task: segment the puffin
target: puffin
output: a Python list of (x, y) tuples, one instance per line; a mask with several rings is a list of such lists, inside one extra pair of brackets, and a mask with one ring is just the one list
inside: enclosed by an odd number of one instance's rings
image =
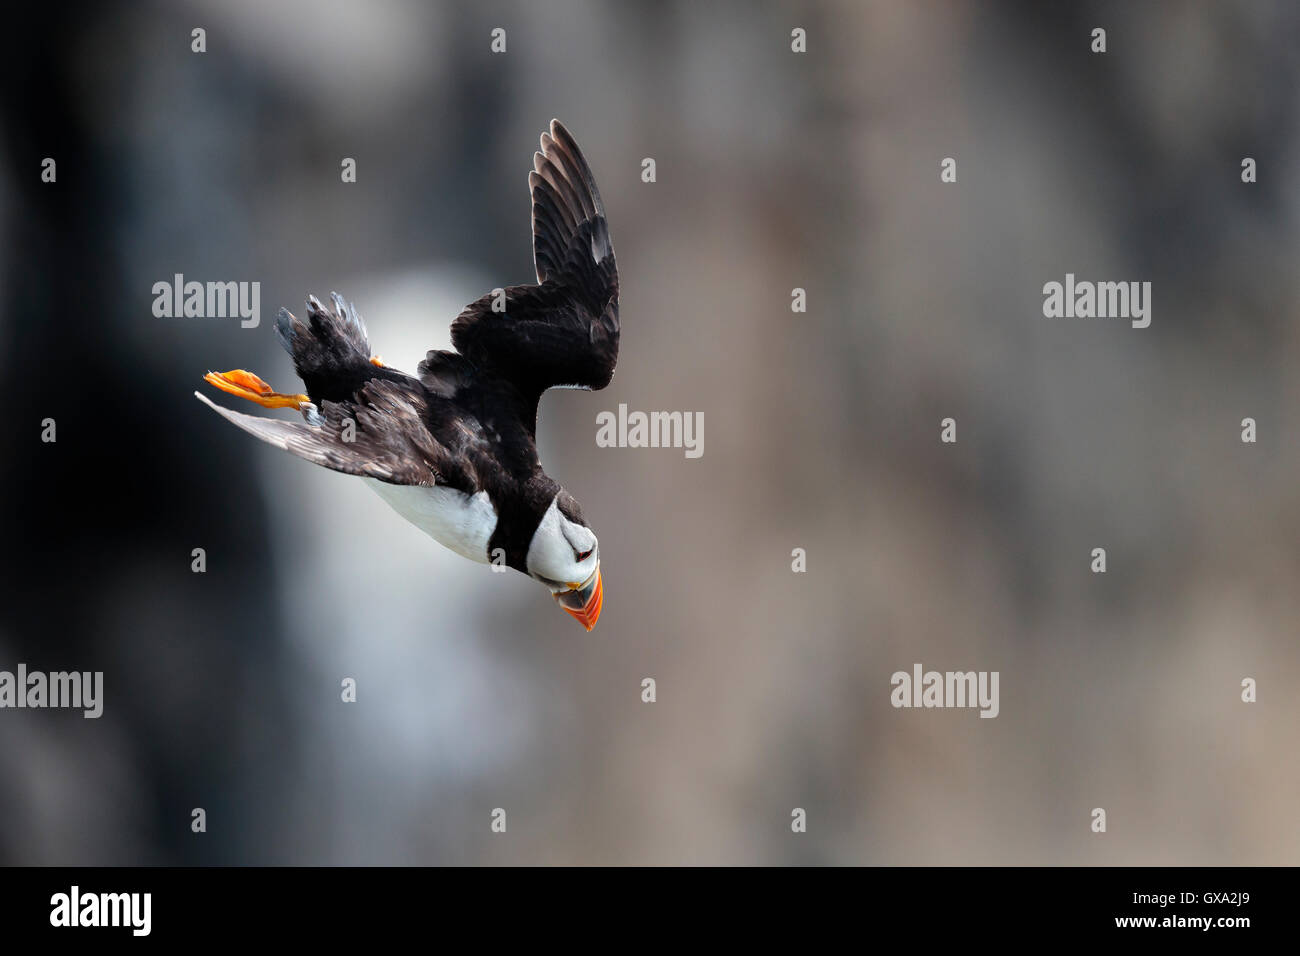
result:
[(590, 632), (601, 616), (603, 593), (599, 542), (576, 499), (542, 469), (535, 441), (540, 396), (552, 387), (600, 390), (610, 383), (616, 364), (620, 333), (618, 276), (605, 211), (593, 174), (575, 139), (559, 120), (552, 120), (527, 175), (532, 204), (533, 256), (537, 283), (495, 289), (468, 305), (450, 325), (454, 350), (430, 350), (412, 375), (391, 367), (371, 351), (365, 323), (353, 305), (334, 293), (329, 307), (310, 295), (303, 320), (282, 308), (275, 321), (275, 335), (291, 357), (306, 393), (283, 394), (249, 371), (208, 372), (203, 379), (215, 388), (269, 409), (290, 408), (302, 413), (303, 422), (245, 414), (218, 405), (196, 390), (195, 395), (227, 420), (257, 438), (315, 464), (362, 479), (401, 516), (453, 552), (473, 561), (512, 568), (541, 583), (566, 612)]

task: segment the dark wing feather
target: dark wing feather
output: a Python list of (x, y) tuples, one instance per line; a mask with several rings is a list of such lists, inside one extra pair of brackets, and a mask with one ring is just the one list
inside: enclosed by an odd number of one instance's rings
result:
[[(352, 401), (321, 403), (319, 424), (311, 425), (244, 414), (220, 407), (196, 391), (195, 395), (235, 425), (258, 438), (311, 462), (343, 473), (374, 478), (392, 484), (450, 486), (471, 494), (476, 488), (469, 449), (482, 438), (460, 423), (453, 409), (442, 410), (417, 381), (404, 383), (377, 379), (363, 384)], [(345, 441), (343, 435), (347, 420), (354, 421), (354, 441)]]
[(435, 395), (450, 399), (473, 380), (473, 366), (465, 357), (457, 353), (443, 350), (430, 350), (417, 367), (418, 376), (425, 387)]
[(610, 382), (617, 360), (619, 339), (618, 276), (603, 205), (588, 164), (569, 132), (555, 119), (543, 135), (529, 180), (533, 201), (534, 262), (539, 285), (506, 287), (503, 311), (493, 311), (500, 297), (490, 293), (468, 306), (451, 325), (452, 340), (458, 351), (474, 364), (511, 382), (531, 407), (530, 427), (535, 423), (536, 401), (548, 387), (567, 386), (601, 389)]
[[(534, 171), (529, 174), (529, 184), (533, 202), (533, 224), (535, 269), (539, 285), (552, 276), (560, 279), (570, 249), (590, 240), (590, 257), (597, 263), (613, 255), (605, 220), (605, 210), (593, 175), (581, 151), (567, 129), (557, 120), (553, 120), (549, 132), (541, 135), (541, 151), (534, 153)], [(583, 222), (598, 222), (602, 225), (580, 240), (579, 233)]]

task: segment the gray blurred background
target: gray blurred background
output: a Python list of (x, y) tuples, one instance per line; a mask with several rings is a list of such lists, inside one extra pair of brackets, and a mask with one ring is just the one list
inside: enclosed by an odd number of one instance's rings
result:
[[(1300, 858), (1297, 433), (1300, 10), (1292, 3), (336, 3), (211, 1), (30, 7), (4, 71), (0, 188), (1, 668), (104, 670), (105, 714), (0, 711), (0, 861), (25, 864), (448, 863), (1295, 864)], [(357, 303), (386, 362), (411, 371), (463, 305), (496, 285), (533, 281), (526, 176), (538, 135), (554, 115), (568, 124), (593, 165), (608, 210), (622, 281), (623, 353), (611, 388), (544, 398), (538, 439), (548, 471), (578, 497), (601, 540), (607, 599), (599, 628), (586, 635), (533, 582), (464, 562), (404, 522), (358, 481), (308, 465), (240, 434), (191, 397), (207, 369), (249, 368), (288, 392), (298, 386), (270, 328), (275, 310), (336, 289)], [(890, 674), (912, 667), (1001, 672), (1001, 716), (890, 707)], [(1042, 285), (1065, 277), (1153, 282), (1153, 324), (1043, 318)], [(704, 453), (596, 447), (596, 413), (619, 406), (704, 412)], [(260, 281), (262, 322), (153, 317), (151, 286), (180, 272), (190, 279)], [(1259, 680), (1259, 702), (1240, 702), (1241, 678)], [(1108, 573), (1089, 572), (1092, 548), (1108, 549)], [(1108, 833), (1090, 833), (1092, 807), (1108, 810)], [(957, 419), (958, 443), (939, 443), (942, 418)], [(807, 289), (808, 313), (791, 314), (791, 288)], [(1094, 26), (1107, 28), (1108, 53), (1089, 52)], [(1245, 416), (1259, 421), (1258, 444), (1239, 441)], [(939, 182), (942, 158), (957, 159), (958, 183)], [(189, 832), (193, 807), (207, 809), (208, 833)], [(791, 833), (791, 808), (807, 809), (808, 833)], [(44, 156), (57, 158), (57, 184), (39, 181)], [(1259, 183), (1240, 182), (1244, 156), (1258, 161)], [(358, 182), (340, 182), (342, 157), (357, 159)], [(358, 703), (340, 702), (342, 678), (357, 679)], [(44, 417), (57, 419), (58, 443), (39, 442)], [(489, 52), (492, 28), (507, 30), (507, 53)], [(508, 811), (506, 835), (489, 831), (494, 807)], [(807, 29), (808, 53), (790, 52), (793, 28)], [(192, 548), (207, 549), (207, 573), (190, 572)], [(192, 28), (207, 30), (207, 53), (190, 52)], [(807, 574), (791, 573), (794, 547), (807, 549)], [(641, 702), (642, 678), (657, 680), (658, 702)], [(641, 182), (642, 158), (656, 159), (658, 182)]]

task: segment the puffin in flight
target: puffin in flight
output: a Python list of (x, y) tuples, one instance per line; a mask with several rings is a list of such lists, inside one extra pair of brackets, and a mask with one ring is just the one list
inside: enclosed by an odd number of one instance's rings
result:
[(241, 414), (194, 394), (234, 424), (258, 438), (319, 465), (365, 479), (395, 511), (449, 549), (479, 563), (503, 563), (544, 584), (560, 605), (590, 632), (601, 614), (603, 596), (599, 544), (575, 499), (542, 470), (534, 437), (541, 394), (551, 387), (605, 388), (614, 373), (619, 343), (618, 280), (605, 212), (592, 172), (570, 132), (554, 119), (529, 172), (536, 285), (517, 285), (489, 293), (466, 307), (450, 326), (454, 351), (430, 350), (414, 376), (389, 367), (371, 353), (365, 324), (352, 305), (333, 293), (331, 308), (310, 296), (304, 321), (281, 308), (275, 323), (277, 338), (291, 356), (307, 394), (281, 394), (244, 369), (205, 375), (205, 382), (267, 408), (297, 408), (306, 424)]

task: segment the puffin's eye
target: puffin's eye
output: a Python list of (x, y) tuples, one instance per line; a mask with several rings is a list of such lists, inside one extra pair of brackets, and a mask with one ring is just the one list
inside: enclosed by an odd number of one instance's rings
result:
[(575, 553), (576, 560), (580, 563), (584, 561), (592, 554), (594, 549), (587, 549), (589, 550), (579, 553)]

